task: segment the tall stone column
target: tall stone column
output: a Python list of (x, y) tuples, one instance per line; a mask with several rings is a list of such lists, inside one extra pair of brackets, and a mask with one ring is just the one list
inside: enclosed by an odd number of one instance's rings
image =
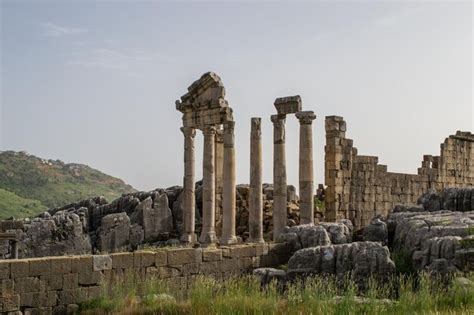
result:
[(184, 137), (184, 172), (183, 187), (184, 197), (183, 204), (184, 202), (183, 216), (184, 222), (183, 233), (181, 239), (182, 242), (189, 243), (193, 243), (196, 241), (195, 228), (195, 147), (194, 140), (196, 133), (194, 128), (181, 127)]
[(312, 121), (317, 118), (313, 111), (303, 111), (295, 113), (300, 123), (299, 171), (299, 181), (300, 203), (300, 224), (314, 224), (314, 185), (313, 162), (313, 151), (312, 128)]
[(203, 166), (203, 187), (202, 230), (199, 241), (203, 244), (210, 245), (214, 244), (216, 242), (215, 223), (215, 138), (216, 130), (215, 126), (206, 126), (203, 131), (204, 139)]
[(221, 235), (222, 231), (222, 209), (223, 187), (223, 160), (224, 154), (223, 131), (222, 126), (220, 126), (216, 128), (215, 143), (215, 196), (216, 194), (215, 203), (215, 225), (216, 235)]
[(222, 230), (221, 244), (228, 245), (237, 243), (235, 228), (236, 222), (236, 175), (234, 135), (234, 131), (235, 121), (229, 121), (224, 124), (224, 132), (223, 136), (224, 144), (224, 155), (223, 190), (223, 207)]
[(263, 182), (262, 177), (262, 154), (261, 131), (261, 118), (251, 118), (251, 125), (250, 148), (250, 179), (249, 202), (249, 242), (256, 243), (260, 243), (264, 242), (263, 235), (263, 201), (262, 186)]
[(287, 223), (287, 189), (285, 143), (285, 121), (286, 115), (272, 115), (271, 120), (274, 126), (274, 140), (273, 175), (273, 190), (274, 188), (273, 196), (274, 200), (273, 207), (273, 237), (274, 241), (281, 234)]

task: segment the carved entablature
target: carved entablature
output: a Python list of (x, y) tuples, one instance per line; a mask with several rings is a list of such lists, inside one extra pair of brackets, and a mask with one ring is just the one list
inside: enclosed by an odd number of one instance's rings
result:
[(204, 129), (205, 126), (214, 125), (219, 125), (229, 121), (233, 121), (233, 117), (232, 110), (225, 99), (225, 89), (219, 76), (212, 72), (207, 72), (201, 76), (201, 78), (190, 85), (186, 94), (181, 97), (181, 99), (176, 101), (176, 109), (183, 113), (183, 126), (198, 129)]

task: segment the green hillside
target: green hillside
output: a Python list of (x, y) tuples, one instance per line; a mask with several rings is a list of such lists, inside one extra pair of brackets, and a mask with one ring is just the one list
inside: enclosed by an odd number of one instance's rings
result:
[(13, 193), (0, 188), (0, 219), (6, 219), (10, 217), (30, 217), (42, 212), (47, 209), (40, 201), (28, 199), (23, 198)]
[[(132, 186), (125, 184), (123, 181), (81, 164), (66, 164), (61, 161), (45, 160), (23, 152), (4, 151), (0, 153), (0, 188), (15, 194), (3, 193), (0, 197), (0, 216), (5, 217), (4, 212), (18, 217), (23, 216), (21, 206), (23, 198), (27, 202), (36, 201), (48, 208), (56, 207), (87, 198), (101, 195), (110, 200), (114, 199), (122, 194), (135, 191)], [(9, 207), (4, 209), (2, 205)]]

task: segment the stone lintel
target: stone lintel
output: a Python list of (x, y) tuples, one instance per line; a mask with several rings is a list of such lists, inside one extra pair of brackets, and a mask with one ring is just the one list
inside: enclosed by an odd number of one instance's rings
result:
[(301, 98), (298, 94), (294, 96), (289, 96), (277, 98), (274, 103), (274, 105), (277, 110), (278, 114), (290, 114), (298, 112), (302, 110), (302, 103)]
[(233, 121), (233, 111), (229, 106), (224, 108), (220, 108), (210, 109), (195, 111), (186, 111), (183, 115), (183, 126), (203, 130), (206, 126), (213, 125), (221, 125), (229, 121)]

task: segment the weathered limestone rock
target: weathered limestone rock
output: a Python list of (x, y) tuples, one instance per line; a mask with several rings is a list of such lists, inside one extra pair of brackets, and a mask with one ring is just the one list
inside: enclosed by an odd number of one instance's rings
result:
[(431, 211), (448, 210), (465, 212), (474, 210), (474, 187), (458, 188), (447, 188), (438, 193), (432, 189), (427, 192), (421, 196), (418, 200), (418, 204), (423, 206), (426, 211)]
[(326, 230), (323, 226), (317, 225), (308, 224), (304, 225), (298, 225), (291, 227), (285, 227), (283, 231), (279, 236), (276, 241), (278, 243), (290, 243), (292, 247), (293, 252), (303, 248), (305, 248), (326, 245), (330, 245), (331, 241), (329, 236)]
[(464, 212), (443, 211), (425, 212), (399, 212), (390, 214), (387, 220), (387, 224), (389, 235), (393, 233), (393, 246), (406, 252), (412, 258), (412, 262), (415, 269), (441, 270), (444, 263), (437, 260), (445, 258), (448, 270), (474, 270), (474, 243), (472, 233), (474, 226), (474, 211)]
[(163, 233), (170, 233), (173, 229), (173, 222), (171, 210), (169, 206), (167, 197), (165, 193), (160, 194), (155, 194), (155, 200), (149, 197), (142, 201), (137, 207), (134, 213), (130, 216), (131, 223), (136, 223), (142, 226), (144, 231), (144, 237), (146, 242), (153, 242), (158, 240), (159, 236)]
[(369, 241), (380, 242), (385, 245), (389, 244), (388, 243), (388, 233), (387, 224), (379, 218), (377, 217), (373, 219), (369, 225), (365, 227), (363, 233), (363, 237), (364, 241)]
[(261, 133), (261, 118), (251, 118), (251, 133), (250, 140), (251, 144), (250, 149), (250, 178), (249, 201), (249, 242), (261, 243), (264, 242), (263, 235), (263, 194), (262, 190), (263, 180), (262, 152)]
[(96, 230), (96, 247), (99, 252), (112, 252), (127, 251), (132, 249), (136, 249), (138, 245), (144, 243), (144, 231), (141, 225), (137, 224), (138, 223), (132, 224), (126, 212), (110, 214), (102, 218), (101, 226)]
[(327, 230), (330, 239), (332, 244), (337, 244), (350, 243), (352, 240), (352, 225), (349, 220), (341, 220), (337, 222), (322, 222), (318, 224), (323, 227)]
[(287, 223), (286, 209), (287, 201), (287, 187), (286, 168), (285, 145), (285, 115), (272, 115), (271, 117), (274, 127), (274, 147), (273, 176), (274, 180), (273, 187), (274, 188), (273, 195), (273, 239), (276, 240), (283, 230)]
[(309, 274), (333, 274), (340, 280), (344, 280), (344, 277), (349, 276), (354, 280), (360, 289), (365, 288), (367, 281), (371, 276), (382, 281), (388, 281), (395, 271), (395, 264), (390, 258), (390, 254), (388, 248), (383, 246), (379, 243), (371, 242), (355, 242), (346, 244), (320, 246), (302, 249), (296, 252), (290, 259), (288, 263), (288, 277), (293, 278), (299, 276), (305, 276)]
[(312, 121), (317, 118), (313, 111), (303, 111), (295, 113), (300, 123), (299, 166), (300, 215), (300, 224), (314, 224), (314, 185), (313, 162), (313, 148), (312, 125)]
[(20, 233), (19, 252), (19, 258), (39, 257), (75, 254), (86, 254), (91, 252), (92, 248), (91, 241), (88, 232), (88, 216), (86, 208), (80, 208), (71, 212), (65, 210), (61, 210), (52, 215), (46, 212), (30, 221), (28, 218), (24, 223), (25, 231)]

